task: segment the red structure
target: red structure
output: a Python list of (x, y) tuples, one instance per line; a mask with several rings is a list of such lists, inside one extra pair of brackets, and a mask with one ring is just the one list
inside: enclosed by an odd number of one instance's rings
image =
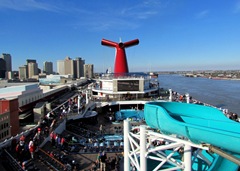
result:
[(16, 98), (12, 99), (6, 99), (0, 100), (0, 137), (0, 141), (5, 140), (3, 139), (9, 138), (18, 134), (20, 125), (19, 122), (19, 116), (18, 107), (19, 109), (18, 103), (18, 99)]
[(116, 48), (116, 55), (114, 69), (114, 73), (117, 74), (124, 74), (129, 72), (128, 67), (127, 59), (126, 57), (125, 48), (139, 44), (139, 40), (137, 39), (133, 40), (123, 43), (122, 42), (118, 43), (110, 41), (111, 40), (102, 39), (101, 44), (107, 46)]

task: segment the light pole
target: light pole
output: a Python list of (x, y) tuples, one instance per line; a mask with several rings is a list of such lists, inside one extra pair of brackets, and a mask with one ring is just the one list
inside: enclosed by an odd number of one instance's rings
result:
[(172, 89), (169, 89), (169, 101), (172, 102)]
[(81, 101), (81, 97), (82, 96), (78, 95), (78, 115), (80, 113)]
[(10, 125), (8, 129), (10, 134), (10, 137), (12, 137), (12, 126)]
[(86, 90), (86, 104), (88, 104), (88, 90)]
[(185, 94), (186, 98), (186, 102), (189, 103), (190, 103), (190, 98), (189, 93), (187, 93)]

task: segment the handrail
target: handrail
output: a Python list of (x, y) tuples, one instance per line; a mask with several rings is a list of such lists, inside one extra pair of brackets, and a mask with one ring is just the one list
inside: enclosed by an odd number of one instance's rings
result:
[(15, 163), (15, 167), (16, 166), (18, 167), (14, 169), (18, 169), (19, 171), (23, 171), (23, 168), (21, 166), (12, 156), (5, 148), (4, 151), (8, 156), (9, 158), (10, 156), (11, 161), (9, 161)]
[(42, 149), (40, 148), (38, 148), (39, 150), (49, 157), (55, 161), (64, 168), (65, 166), (65, 165), (55, 158), (50, 156), (49, 154)]

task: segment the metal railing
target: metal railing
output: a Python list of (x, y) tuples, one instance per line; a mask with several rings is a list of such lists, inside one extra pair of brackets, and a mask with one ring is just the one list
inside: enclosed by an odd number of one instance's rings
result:
[(9, 152), (5, 149), (4, 148), (3, 153), (2, 155), (6, 157), (6, 161), (4, 162), (7, 162), (8, 166), (10, 166), (13, 170), (20, 171), (24, 171), (20, 164), (16, 161), (18, 160), (15, 160)]

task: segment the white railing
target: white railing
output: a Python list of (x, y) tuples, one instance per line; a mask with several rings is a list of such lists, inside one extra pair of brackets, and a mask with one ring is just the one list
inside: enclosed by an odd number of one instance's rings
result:
[[(181, 169), (185, 171), (191, 171), (192, 164), (196, 158), (191, 156), (193, 155), (198, 156), (191, 152), (193, 147), (202, 150), (208, 150), (208, 147), (202, 145), (198, 145), (191, 142), (185, 139), (172, 135), (165, 135), (154, 131), (147, 126), (146, 125), (142, 125), (138, 127), (131, 128), (129, 120), (124, 120), (124, 170), (133, 170), (134, 167), (136, 170), (143, 171), (147, 170), (147, 159), (150, 159), (159, 163), (152, 169), (155, 171), (164, 170), (177, 170)], [(179, 155), (181, 148), (182, 150), (182, 160), (184, 157), (184, 161), (177, 159), (173, 156)], [(154, 144), (154, 142), (165, 142), (161, 144)], [(166, 163), (169, 168), (166, 169)], [(137, 129), (139, 131), (132, 131)], [(165, 152), (168, 151), (168, 153)]]

